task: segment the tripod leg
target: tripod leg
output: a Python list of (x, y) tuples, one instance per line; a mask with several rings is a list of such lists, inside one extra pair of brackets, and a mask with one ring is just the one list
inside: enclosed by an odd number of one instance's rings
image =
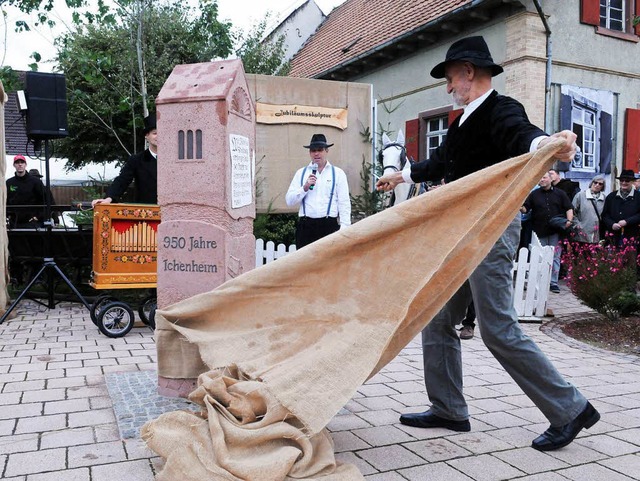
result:
[(55, 270), (63, 280), (74, 293), (87, 309), (87, 310), (91, 311), (91, 307), (86, 300), (71, 282), (59, 268), (54, 262), (50, 267), (53, 267)]
[(47, 264), (43, 264), (37, 274), (36, 274), (25, 288), (11, 305), (7, 311), (0, 318), (0, 324), (2, 324), (9, 315), (24, 297), (39, 278), (45, 270), (47, 268)]

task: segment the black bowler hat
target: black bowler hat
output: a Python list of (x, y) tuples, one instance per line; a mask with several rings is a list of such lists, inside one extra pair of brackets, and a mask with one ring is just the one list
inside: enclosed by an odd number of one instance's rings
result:
[(332, 146), (335, 144), (327, 144), (326, 138), (324, 134), (313, 134), (310, 144), (302, 147), (310, 149), (327, 148)]
[(437, 65), (431, 70), (430, 75), (435, 78), (439, 79), (445, 77), (445, 67), (447, 63), (455, 61), (469, 62), (478, 67), (490, 68), (493, 77), (503, 72), (503, 68), (499, 65), (495, 64), (483, 36), (472, 36), (457, 41), (451, 45), (447, 52), (445, 60)]
[(629, 169), (623, 169), (621, 173), (617, 179), (620, 180), (635, 180), (635, 174), (633, 170)]
[(154, 112), (144, 119), (144, 129), (143, 131), (145, 135), (151, 131), (157, 128), (156, 119), (156, 115)]

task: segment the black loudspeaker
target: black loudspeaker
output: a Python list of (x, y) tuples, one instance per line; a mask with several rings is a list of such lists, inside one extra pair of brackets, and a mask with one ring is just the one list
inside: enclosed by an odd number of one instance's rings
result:
[(66, 92), (66, 83), (64, 75), (60, 74), (35, 72), (26, 72), (26, 91), (28, 108), (27, 113), (27, 136), (32, 139), (41, 140), (60, 138), (68, 136)]

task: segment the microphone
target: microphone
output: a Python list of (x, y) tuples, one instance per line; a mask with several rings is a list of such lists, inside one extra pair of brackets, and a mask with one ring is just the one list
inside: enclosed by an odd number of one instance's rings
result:
[[(317, 163), (315, 163), (311, 165), (312, 171), (312, 175), (316, 176), (318, 167)], [(309, 190), (313, 190), (314, 189), (314, 185), (310, 185), (309, 188)]]

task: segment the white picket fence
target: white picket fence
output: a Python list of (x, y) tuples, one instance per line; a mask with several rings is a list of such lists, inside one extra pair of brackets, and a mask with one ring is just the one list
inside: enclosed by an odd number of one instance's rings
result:
[[(550, 246), (542, 247), (534, 233), (531, 249), (522, 248), (519, 253), (518, 260), (514, 265), (514, 279), (515, 283), (514, 304), (519, 318), (542, 317), (546, 314), (546, 306), (548, 297), (550, 278), (554, 249)], [(276, 245), (271, 241), (265, 242), (261, 239), (256, 239), (256, 267), (269, 263), (296, 250), (296, 246), (292, 245), (288, 247), (283, 244)]]
[(276, 248), (274, 241), (269, 241), (265, 243), (263, 239), (256, 239), (255, 255), (256, 261), (256, 268), (271, 262), (290, 253), (296, 251), (296, 246), (291, 244), (288, 248), (283, 244), (278, 244)]

